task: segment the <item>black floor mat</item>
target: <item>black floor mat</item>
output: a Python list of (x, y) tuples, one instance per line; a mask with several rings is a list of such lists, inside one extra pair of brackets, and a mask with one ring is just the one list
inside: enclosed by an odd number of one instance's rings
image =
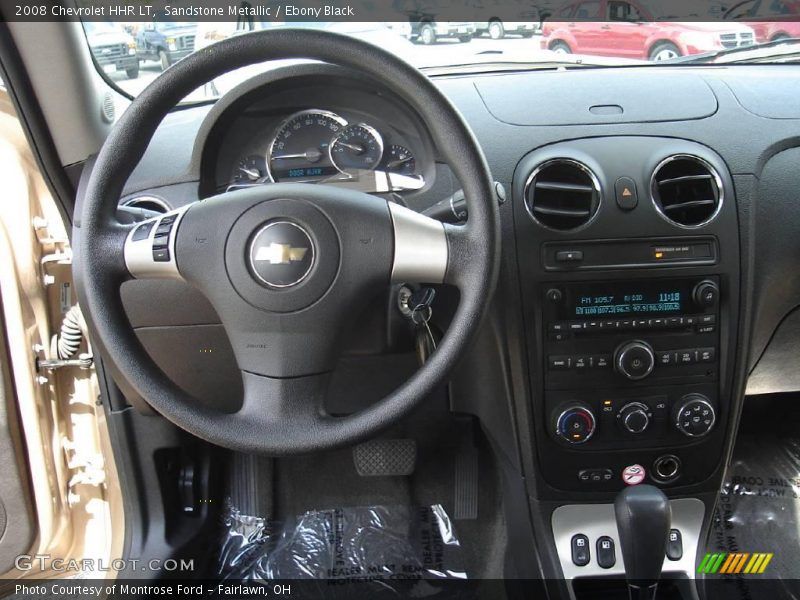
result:
[[(722, 489), (707, 548), (707, 553), (725, 556), (715, 559), (719, 564), (714, 574), (707, 574), (709, 596), (736, 600), (749, 598), (774, 600), (800, 597), (800, 439), (795, 435), (781, 435), (747, 432), (737, 439), (733, 460)], [(767, 562), (763, 572), (755, 565), (763, 566)], [(722, 570), (739, 572), (721, 574)], [(704, 568), (709, 568), (710, 558)]]

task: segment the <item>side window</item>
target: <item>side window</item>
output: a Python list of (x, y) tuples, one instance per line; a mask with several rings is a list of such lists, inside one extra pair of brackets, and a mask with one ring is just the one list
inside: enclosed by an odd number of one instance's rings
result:
[(597, 20), (600, 16), (600, 2), (596, 1), (592, 1), (579, 4), (576, 10), (575, 17), (576, 20)]
[(568, 19), (572, 14), (575, 7), (573, 6), (567, 6), (567, 7), (563, 9), (558, 13), (558, 17), (562, 19)]
[(790, 14), (790, 9), (783, 0), (773, 0), (770, 6), (770, 11), (771, 15), (781, 15)]
[(639, 12), (637, 8), (629, 3), (628, 2), (611, 0), (608, 4), (608, 18), (612, 21), (624, 21), (633, 22), (642, 20)]

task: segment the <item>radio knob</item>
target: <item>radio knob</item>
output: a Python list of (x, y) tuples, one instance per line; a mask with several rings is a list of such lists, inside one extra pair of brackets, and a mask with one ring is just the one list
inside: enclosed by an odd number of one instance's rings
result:
[(619, 412), (618, 417), (623, 428), (630, 433), (637, 434), (644, 432), (650, 424), (650, 409), (644, 404), (640, 402), (631, 402), (623, 407)]
[(558, 416), (556, 420), (556, 435), (571, 444), (582, 444), (589, 440), (595, 432), (596, 426), (595, 418), (591, 410), (584, 406), (580, 405), (573, 405), (565, 408)]
[(716, 419), (716, 415), (715, 410), (706, 396), (696, 393), (692, 393), (684, 397), (678, 405), (675, 414), (675, 423), (678, 430), (688, 437), (696, 438), (705, 436), (713, 429)]
[(706, 308), (715, 306), (719, 299), (719, 288), (715, 282), (709, 280), (705, 280), (700, 282), (695, 286), (692, 294), (694, 302), (697, 306)]
[(644, 341), (635, 340), (623, 344), (617, 348), (615, 355), (615, 368), (618, 373), (631, 380), (640, 380), (646, 377), (652, 372), (655, 365), (655, 356), (652, 347)]
[(562, 291), (558, 288), (549, 288), (546, 293), (546, 297), (548, 301), (554, 304), (560, 304), (563, 300), (564, 296)]

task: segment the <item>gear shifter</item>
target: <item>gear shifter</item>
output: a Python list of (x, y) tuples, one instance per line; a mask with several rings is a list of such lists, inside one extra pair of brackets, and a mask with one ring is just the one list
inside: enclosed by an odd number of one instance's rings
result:
[(629, 592), (631, 600), (654, 600), (665, 556), (671, 522), (671, 509), (666, 495), (659, 489), (650, 485), (635, 485), (622, 490), (617, 496), (614, 503), (620, 546), (625, 566)]

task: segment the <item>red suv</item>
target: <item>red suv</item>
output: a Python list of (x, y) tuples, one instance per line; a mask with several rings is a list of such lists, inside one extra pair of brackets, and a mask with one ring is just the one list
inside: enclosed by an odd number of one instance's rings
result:
[(751, 28), (741, 23), (693, 23), (665, 21), (658, 21), (658, 17), (665, 18), (663, 14), (654, 14), (636, 1), (622, 0), (587, 0), (569, 5), (557, 13), (551, 22), (545, 22), (541, 42), (542, 48), (558, 52), (653, 60), (660, 61), (682, 56), (753, 44), (756, 36)]
[(731, 7), (725, 14), (726, 19), (743, 21), (755, 31), (756, 39), (759, 43), (789, 38), (800, 38), (800, 0), (746, 0)]

